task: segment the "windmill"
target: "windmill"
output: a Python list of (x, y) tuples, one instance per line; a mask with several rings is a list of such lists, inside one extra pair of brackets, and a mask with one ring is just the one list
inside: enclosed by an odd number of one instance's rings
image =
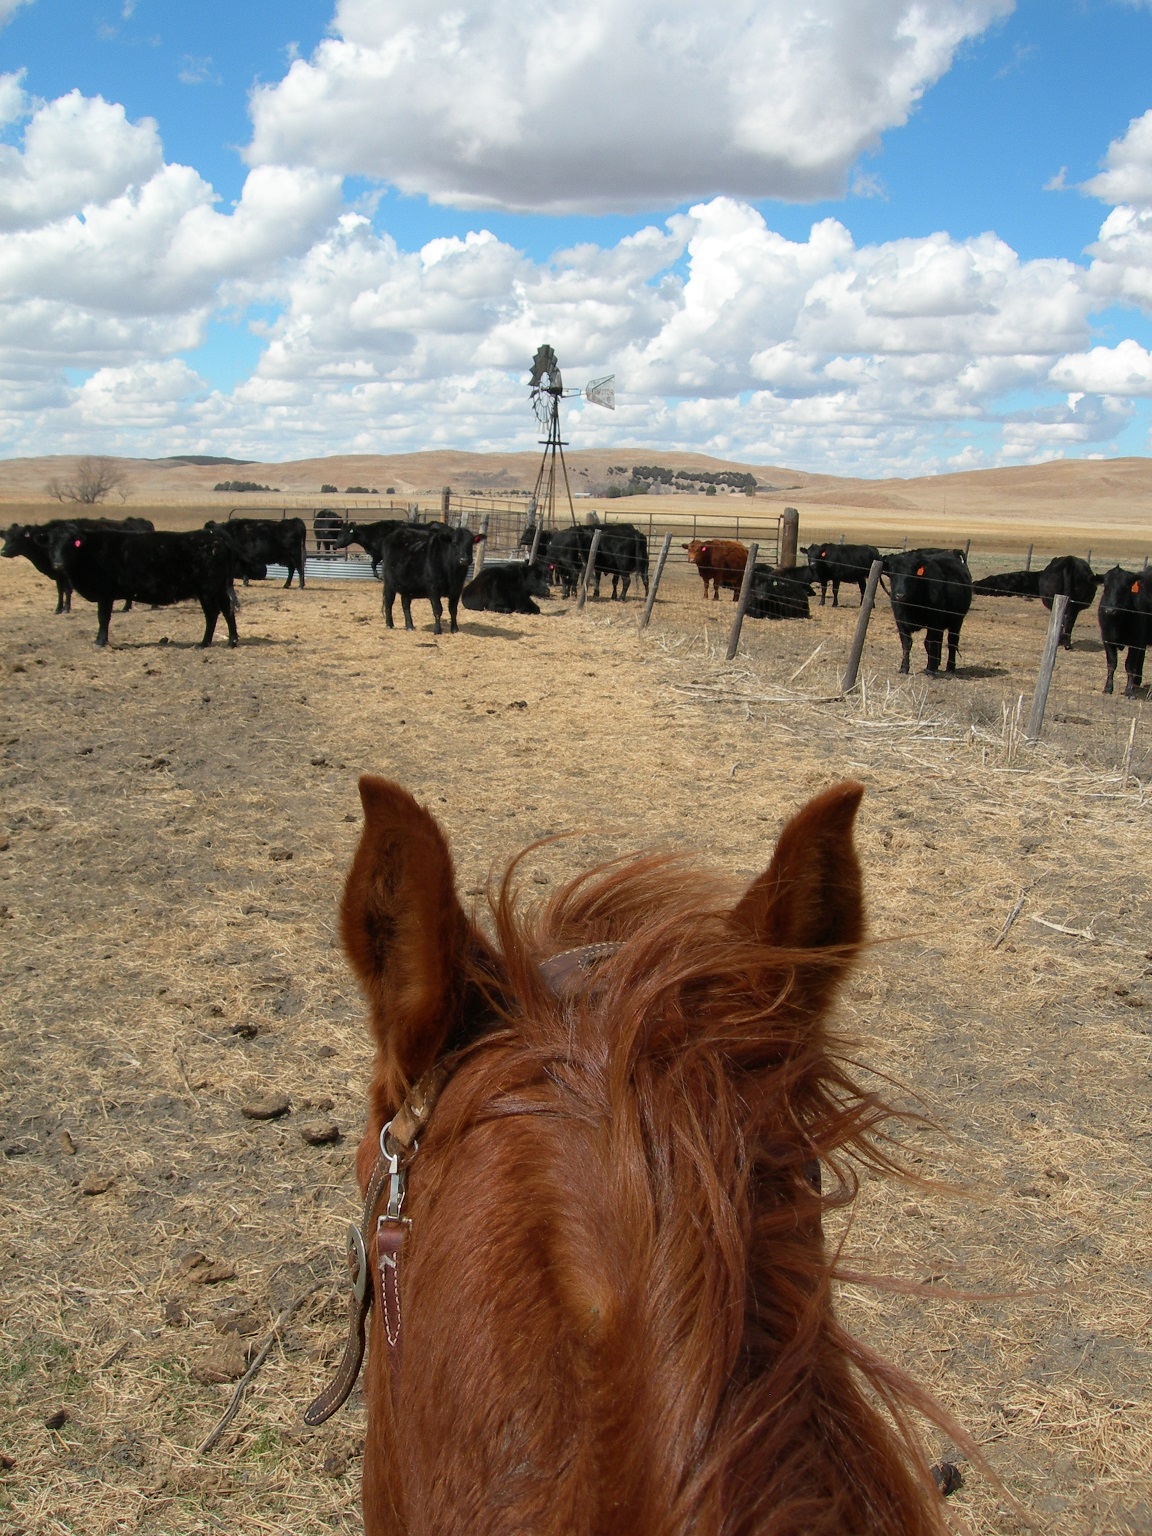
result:
[(543, 344), (538, 349), (533, 360), (530, 383), (531, 400), (536, 416), (547, 435), (541, 440), (544, 450), (529, 510), (531, 523), (539, 522), (541, 527), (554, 528), (556, 523), (557, 481), (557, 461), (561, 473), (572, 525), (576, 521), (560, 430), (560, 400), (581, 396), (611, 411), (615, 408), (614, 374), (594, 380), (583, 388), (565, 389), (555, 351), (550, 344)]

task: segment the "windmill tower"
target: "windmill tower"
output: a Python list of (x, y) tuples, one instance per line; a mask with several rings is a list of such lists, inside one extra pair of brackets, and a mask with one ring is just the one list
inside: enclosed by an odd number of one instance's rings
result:
[(582, 388), (565, 390), (555, 350), (549, 345), (543, 343), (536, 352), (531, 371), (530, 390), (533, 409), (547, 436), (541, 440), (544, 450), (530, 507), (530, 522), (552, 530), (556, 525), (558, 482), (558, 470), (562, 480), (571, 522), (575, 526), (576, 519), (563, 449), (560, 424), (560, 401), (564, 398), (583, 397), (607, 409), (615, 409), (614, 374), (594, 380)]

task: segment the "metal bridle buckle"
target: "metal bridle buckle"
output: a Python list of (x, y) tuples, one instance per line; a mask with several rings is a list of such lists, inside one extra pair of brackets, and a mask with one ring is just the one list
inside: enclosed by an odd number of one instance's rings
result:
[(404, 1152), (405, 1164), (401, 1163), (401, 1151), (391, 1151), (390, 1133), (392, 1121), (389, 1121), (381, 1130), (379, 1141), (381, 1156), (387, 1163), (388, 1195), (384, 1219), (396, 1221), (400, 1219), (406, 1191), (406, 1163), (418, 1150), (418, 1142), (413, 1142), (412, 1146)]
[(369, 1283), (369, 1267), (365, 1242), (362, 1232), (357, 1224), (353, 1223), (348, 1226), (346, 1249), (347, 1260), (352, 1278), (352, 1288), (355, 1299), (358, 1305), (363, 1303)]

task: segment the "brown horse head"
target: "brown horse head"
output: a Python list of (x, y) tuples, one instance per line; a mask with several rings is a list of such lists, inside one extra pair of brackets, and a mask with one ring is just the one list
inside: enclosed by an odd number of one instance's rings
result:
[[(433, 817), (394, 783), (363, 778), (364, 833), (347, 882), (342, 915), (344, 942), (368, 999), (377, 1047), (368, 1129), (358, 1157), (362, 1188), (373, 1174), (382, 1126), (434, 1067), (447, 1077), (411, 1162), (404, 1214), (411, 1222), (394, 1311), (403, 1311), (403, 1361), (385, 1343), (379, 1275), (368, 1370), (364, 1502), (366, 1536), (539, 1536), (926, 1535), (945, 1529), (904, 1413), (903, 1379), (840, 1329), (831, 1307), (832, 1266), (820, 1230), (823, 1210), (853, 1197), (852, 1157), (884, 1166), (868, 1139), (888, 1111), (853, 1082), (828, 1033), (825, 1017), (863, 939), (862, 883), (851, 831), (863, 789), (847, 782), (820, 794), (785, 827), (769, 866), (742, 896), (672, 857), (618, 861), (571, 881), (538, 912), (521, 911), (511, 870), (493, 902), (489, 935), (468, 918), (457, 896), (448, 844)], [(553, 957), (579, 949), (581, 979), (557, 985)], [(834, 1174), (821, 1194), (818, 1163)]]

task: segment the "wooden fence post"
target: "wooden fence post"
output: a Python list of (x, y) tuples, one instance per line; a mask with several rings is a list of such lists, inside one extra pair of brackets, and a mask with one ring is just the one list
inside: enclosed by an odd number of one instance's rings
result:
[(475, 568), (474, 577), (479, 575), (482, 571), (485, 559), (486, 545), (490, 519), (490, 514), (486, 513), (481, 518), (479, 531), (482, 537), (475, 547)]
[(669, 530), (664, 536), (655, 572), (651, 580), (643, 612), (637, 630), (641, 633), (648, 625), (663, 571), (672, 540), (672, 534)]
[(845, 695), (852, 690), (856, 683), (867, 631), (876, 596), (877, 589), (882, 569), (882, 560), (875, 560), (871, 564), (848, 661), (842, 682), (842, 691)]
[(542, 530), (542, 523), (535, 523), (529, 558), (529, 564), (534, 567), (540, 543)]
[(1034, 544), (1030, 543), (1026, 558), (1025, 571), (1030, 571), (1034, 548)]
[(442, 488), (441, 495), (441, 521), (448, 525), (450, 519), (451, 497), (451, 487), (446, 485)]
[(726, 657), (727, 662), (733, 660), (738, 649), (742, 625), (751, 591), (755, 562), (759, 547), (757, 542), (750, 542), (745, 569), (735, 616), (732, 625)]
[(1058, 649), (1063, 622), (1069, 599), (1067, 594), (1059, 594), (1053, 598), (1053, 605), (1028, 723), (1025, 733), (1025, 740), (1030, 743), (1038, 741), (1042, 729), (1048, 696)]
[(964, 551), (964, 558), (966, 564), (967, 562), (971, 544), (971, 540), (970, 536), (966, 543)]
[(799, 518), (798, 509), (791, 507), (785, 507), (783, 515), (779, 565), (786, 569), (796, 566), (797, 561), (799, 529)]
[(577, 610), (582, 609), (586, 601), (589, 582), (595, 569), (595, 561), (599, 546), (602, 530), (598, 526), (593, 534), (588, 556), (577, 594)]

